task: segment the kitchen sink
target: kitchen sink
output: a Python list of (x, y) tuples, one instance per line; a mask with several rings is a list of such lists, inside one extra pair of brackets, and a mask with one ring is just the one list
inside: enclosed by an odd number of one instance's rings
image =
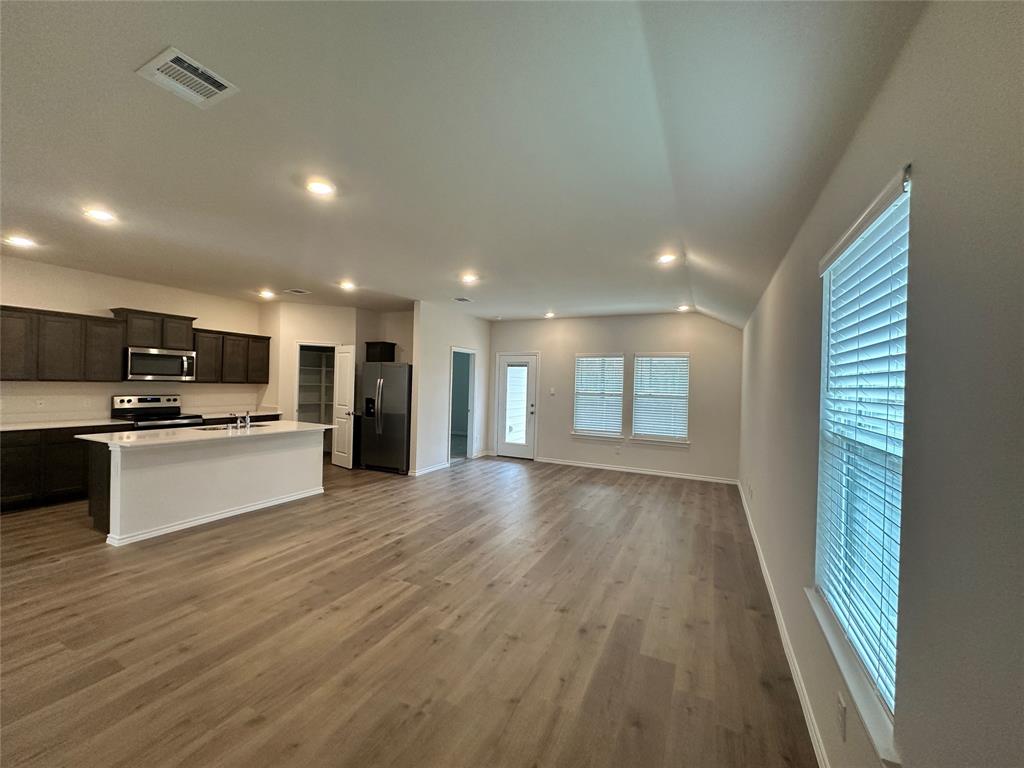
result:
[[(240, 429), (234, 425), (215, 425), (213, 426), (196, 427), (198, 429), (204, 431), (221, 431), (233, 429)], [(257, 424), (253, 423), (249, 428), (264, 428), (270, 426), (266, 424)], [(241, 429), (245, 429), (245, 427), (241, 427)]]

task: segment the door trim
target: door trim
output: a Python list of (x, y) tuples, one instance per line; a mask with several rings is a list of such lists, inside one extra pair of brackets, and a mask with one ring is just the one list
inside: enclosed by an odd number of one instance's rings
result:
[(467, 419), (467, 439), (465, 460), (475, 459), (475, 432), (474, 423), (476, 416), (476, 372), (478, 353), (478, 349), (456, 346), (450, 346), (448, 373), (448, 392), (446, 461), (450, 465), (452, 460), (451, 453), (451, 431), (454, 353), (458, 352), (470, 355), (469, 382), (470, 386), (469, 397), (470, 410)]
[(535, 357), (534, 367), (536, 380), (534, 437), (533, 446), (533, 456), (528, 460), (536, 460), (538, 452), (539, 431), (536, 427), (539, 423), (541, 414), (540, 375), (541, 351), (511, 352), (495, 352), (494, 366), (492, 379), (494, 383), (492, 397), (493, 407), (492, 412), (493, 450), (489, 455), (501, 456), (499, 449), (499, 421), (498, 406), (501, 385), (500, 370), (500, 360), (501, 356), (512, 357)]

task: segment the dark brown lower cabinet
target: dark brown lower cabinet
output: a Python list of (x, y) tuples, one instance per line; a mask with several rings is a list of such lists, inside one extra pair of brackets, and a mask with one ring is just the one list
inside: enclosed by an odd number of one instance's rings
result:
[(92, 443), (74, 438), (78, 434), (125, 431), (125, 426), (109, 426), (17, 431), (4, 431), (0, 437), (0, 506), (3, 512), (86, 496), (88, 488), (89, 448)]
[(24, 505), (40, 497), (41, 468), (40, 463), (42, 445), (40, 430), (3, 432), (0, 436), (0, 512), (7, 512), (11, 507)]

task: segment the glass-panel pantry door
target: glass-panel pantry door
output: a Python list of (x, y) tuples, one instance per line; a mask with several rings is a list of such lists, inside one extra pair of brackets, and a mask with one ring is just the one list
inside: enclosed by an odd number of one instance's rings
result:
[(498, 355), (498, 391), (497, 414), (498, 429), (497, 442), (497, 455), (530, 459), (535, 457), (536, 387), (537, 355)]

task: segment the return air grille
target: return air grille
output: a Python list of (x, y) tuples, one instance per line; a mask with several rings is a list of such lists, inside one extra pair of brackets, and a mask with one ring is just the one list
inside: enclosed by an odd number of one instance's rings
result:
[(308, 295), (312, 292), (306, 289), (298, 288), (288, 288), (290, 289), (285, 289), (284, 293), (303, 296), (304, 295)]
[(212, 71), (204, 67), (174, 48), (168, 48), (155, 58), (137, 70), (138, 74), (199, 107), (205, 109), (237, 92), (238, 88)]

